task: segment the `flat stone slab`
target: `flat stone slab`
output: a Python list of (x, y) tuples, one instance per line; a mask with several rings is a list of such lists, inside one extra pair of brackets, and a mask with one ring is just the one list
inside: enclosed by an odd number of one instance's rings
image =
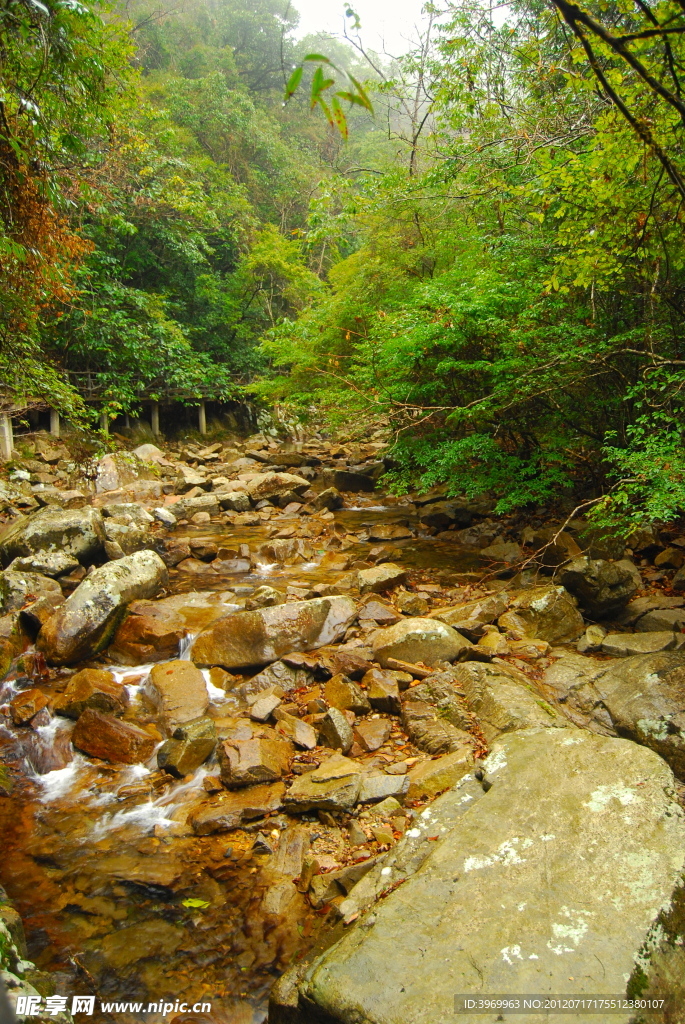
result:
[[(651, 957), (658, 958), (670, 942), (667, 959), (671, 978), (684, 976), (685, 950), (668, 931), (668, 921), (682, 917), (683, 889), (679, 888), (685, 864), (685, 817), (674, 796), (672, 772), (658, 755), (629, 741), (571, 729), (532, 729), (502, 738), (484, 765), (493, 788), (475, 800), (464, 780), (433, 803), (404, 837), (420, 867), (358, 920), (338, 942), (304, 968), (293, 969), (278, 983), (272, 1001), (269, 1024), (302, 1024), (316, 1020), (362, 1024), (429, 1024), (456, 1019), (465, 1024), (479, 1024), (487, 1018), (477, 1015), (454, 1016), (454, 994), (619, 994), (640, 969), (649, 975)], [(610, 1015), (613, 1024), (628, 1024), (633, 1015), (628, 1011)], [(568, 1016), (550, 1014), (545, 1021), (564, 1024)], [(389, 885), (396, 875), (386, 868)], [(457, 818), (460, 803), (467, 809)], [(403, 859), (396, 849), (393, 862)]]
[(616, 657), (626, 657), (634, 655), (654, 653), (680, 648), (685, 642), (685, 636), (681, 636), (671, 631), (658, 631), (656, 632), (641, 632), (633, 634), (625, 633), (611, 633), (606, 635), (601, 646), (602, 652)]

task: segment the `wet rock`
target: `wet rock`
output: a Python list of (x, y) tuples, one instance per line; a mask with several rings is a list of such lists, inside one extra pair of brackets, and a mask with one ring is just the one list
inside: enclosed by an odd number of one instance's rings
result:
[(516, 595), (511, 602), (510, 610), (499, 617), (498, 624), (501, 629), (511, 634), (514, 639), (539, 639), (554, 643), (574, 640), (584, 631), (584, 622), (570, 594), (562, 586), (541, 586), (525, 590)]
[(311, 560), (314, 554), (314, 550), (310, 542), (301, 538), (284, 538), (269, 541), (261, 546), (258, 553), (260, 558), (269, 563), (290, 564)]
[(406, 582), (408, 572), (392, 562), (385, 562), (372, 568), (360, 570), (358, 574), (358, 586), (361, 594), (372, 592), (379, 593), (387, 591)]
[(160, 748), (157, 755), (158, 767), (177, 778), (182, 778), (196, 771), (211, 755), (216, 745), (217, 738), (214, 723), (211, 718), (201, 717), (176, 728), (171, 738), (165, 741)]
[(381, 523), (373, 526), (369, 529), (369, 540), (376, 542), (393, 541), (408, 539), (414, 535), (412, 530), (407, 525)]
[(140, 614), (134, 613), (129, 608), (129, 613), (116, 631), (108, 653), (113, 660), (126, 665), (135, 665), (171, 659), (178, 654), (180, 644), (186, 636), (187, 631), (183, 616), (164, 606), (157, 608), (150, 602), (151, 607)]
[(371, 643), (375, 659), (383, 667), (387, 667), (389, 658), (411, 663), (423, 662), (428, 665), (434, 665), (441, 661), (452, 661), (466, 654), (472, 648), (472, 644), (449, 626), (430, 618), (408, 618), (392, 626), (375, 632), (371, 639)]
[(326, 509), (330, 511), (334, 511), (343, 507), (344, 503), (343, 497), (335, 487), (329, 487), (321, 492), (312, 499), (310, 503), (315, 509), (320, 510)]
[(606, 635), (602, 642), (601, 649), (603, 653), (622, 658), (634, 655), (655, 653), (681, 647), (685, 641), (685, 637), (670, 631), (660, 632), (641, 632), (633, 634), (625, 633), (611, 633)]
[(325, 684), (324, 693), (325, 699), (329, 705), (340, 710), (348, 710), (360, 715), (370, 712), (371, 705), (364, 691), (354, 682), (342, 674), (336, 674)]
[(298, 777), (286, 793), (284, 799), (284, 806), (287, 811), (303, 813), (312, 810), (325, 810), (329, 811), (350, 810), (356, 805), (361, 784), (361, 771), (357, 764), (344, 758), (334, 760), (331, 766), (327, 761), (314, 771)]
[(120, 971), (139, 961), (147, 962), (151, 958), (157, 958), (161, 963), (179, 948), (185, 937), (185, 929), (169, 922), (159, 916), (109, 933), (101, 940), (100, 951), (107, 964), (116, 971)]
[(251, 596), (245, 603), (245, 609), (249, 611), (261, 608), (271, 607), (285, 603), (285, 596), (279, 591), (274, 588), (267, 585), (264, 585), (257, 588)]
[(356, 616), (356, 606), (351, 599), (341, 596), (333, 596), (238, 613), (221, 620), (197, 636), (192, 649), (192, 657), (198, 663), (204, 665), (221, 665), (229, 670), (276, 661), (286, 654), (311, 650), (332, 643), (342, 638)]
[(309, 482), (302, 477), (291, 474), (279, 472), (268, 472), (254, 477), (247, 483), (247, 492), (254, 503), (255, 502), (288, 496), (293, 493), (297, 494), (309, 488)]
[(363, 678), (368, 688), (368, 700), (372, 708), (377, 711), (397, 715), (401, 714), (401, 705), (399, 687), (396, 678), (388, 672), (373, 669)]
[(330, 468), (325, 468), (322, 473), (322, 479), (325, 488), (334, 488), (339, 491), (348, 492), (372, 492), (375, 488), (375, 480), (369, 476), (359, 473), (340, 469)]
[(256, 785), (222, 794), (210, 802), (203, 804), (191, 814), (189, 819), (195, 833), (200, 836), (233, 830), (240, 827), (244, 823), (281, 810), (286, 785), (281, 781), (269, 784)]
[(609, 562), (599, 559), (592, 559), (584, 555), (563, 566), (559, 573), (559, 581), (567, 590), (575, 596), (586, 613), (596, 618), (610, 617), (620, 611), (636, 593), (638, 587), (630, 571), (621, 564)]
[(54, 609), (63, 602), (62, 590), (58, 583), (53, 580), (38, 574), (7, 570), (0, 573), (0, 613), (5, 614), (19, 610), (36, 599), (45, 598)]
[(125, 612), (127, 605), (134, 599), (152, 597), (167, 580), (167, 570), (161, 558), (153, 551), (140, 551), (94, 570), (76, 589), (54, 615), (43, 626), (38, 636), (37, 645), (51, 663), (59, 665), (70, 664), (91, 656), (106, 647)]
[(80, 564), (75, 557), (60, 551), (47, 552), (43, 551), (28, 556), (15, 558), (8, 567), (9, 571), (35, 573), (49, 577), (56, 578), (71, 572), (79, 568)]
[(10, 711), (13, 722), (17, 725), (22, 725), (27, 723), (44, 708), (48, 705), (49, 699), (43, 692), (36, 688), (33, 688), (21, 691), (12, 698), (10, 702)]
[(79, 717), (72, 735), (72, 744), (79, 750), (91, 756), (115, 763), (132, 764), (147, 761), (155, 749), (156, 741), (150, 734), (134, 725), (120, 720), (110, 715), (104, 714), (92, 708), (87, 708)]
[(128, 696), (124, 686), (116, 682), (110, 672), (94, 669), (84, 669), (75, 673), (70, 680), (64, 693), (55, 700), (54, 709), (57, 713), (76, 720), (88, 708), (115, 715), (122, 715), (128, 705)]
[(293, 754), (293, 745), (284, 739), (271, 739), (256, 738), (242, 741), (225, 741), (219, 744), (218, 753), (222, 780), (225, 786), (230, 789), (262, 783), (269, 783), (279, 780), (288, 770), (290, 759)]
[(350, 750), (353, 742), (353, 735), (352, 728), (344, 714), (336, 708), (331, 707), (323, 717), (318, 726), (320, 734), (324, 742), (328, 746), (346, 753)]
[(418, 594), (400, 591), (397, 595), (395, 599), (397, 607), (402, 614), (414, 617), (424, 617), (429, 610), (429, 602)]
[(421, 523), (426, 526), (443, 530), (453, 524), (461, 528), (469, 527), (473, 519), (473, 512), (462, 505), (453, 502), (445, 501), (443, 502), (434, 502), (426, 506), (422, 510), (419, 518)]
[(187, 723), (204, 716), (209, 704), (209, 695), (203, 674), (191, 661), (179, 660), (153, 665), (145, 688), (153, 701), (159, 708), (166, 726), (170, 728)]
[(469, 745), (464, 745), (461, 749), (423, 763), (409, 770), (408, 775), (408, 787), (405, 798), (410, 801), (416, 801), (428, 797), (432, 798), (444, 791), (453, 787), (461, 778), (472, 770), (474, 763), (473, 748)]
[(358, 798), (359, 803), (376, 803), (389, 797), (399, 800), (403, 799), (407, 792), (409, 785), (409, 776), (380, 774), (363, 776)]
[(58, 552), (66, 556), (71, 556), (84, 565), (88, 565), (102, 557), (105, 538), (102, 515), (97, 509), (89, 508), (66, 510), (50, 505), (26, 517), (22, 516), (0, 531), (0, 557), (5, 565), (17, 557), (28, 557), (39, 552), (43, 555)]
[[(683, 952), (659, 907), (681, 908), (685, 823), (676, 803), (667, 766), (650, 752), (622, 740), (599, 737), (579, 730), (552, 732), (544, 730), (513, 734), (497, 750), (488, 771), (495, 785), (477, 800), (465, 800), (459, 787), (436, 800), (418, 837), (406, 836), (384, 864), (395, 865), (383, 880), (374, 868), (353, 891), (408, 879), (385, 898), (325, 952), (286, 975), (275, 987), (269, 1018), (273, 1024), (306, 1024), (318, 1015), (331, 1022), (392, 1020), (394, 1024), (431, 1024), (453, 1018), (455, 990), (476, 995), (502, 991), (523, 995), (544, 986), (547, 992), (569, 992), (569, 976), (594, 978), (600, 962), (602, 991), (625, 992), (626, 978), (649, 977), (649, 961), (671, 955), (670, 978), (682, 975)], [(644, 885), (645, 863), (649, 863), (649, 886)], [(632, 1010), (615, 1018), (626, 1024)], [(417, 854), (421, 843), (427, 855)]]
[(392, 729), (391, 723), (386, 719), (379, 719), (368, 719), (357, 724), (354, 730), (354, 737), (364, 750), (372, 752), (380, 748), (390, 737)]
[(317, 744), (317, 737), (315, 729), (308, 723), (288, 713), (281, 711), (276, 714), (277, 719), (276, 732), (302, 749), (313, 750)]
[(471, 662), (455, 667), (455, 675), (463, 688), (467, 704), (477, 717), (488, 744), (492, 743), (500, 734), (535, 727), (550, 728), (567, 726), (569, 721), (533, 691), (523, 674), (501, 665)]

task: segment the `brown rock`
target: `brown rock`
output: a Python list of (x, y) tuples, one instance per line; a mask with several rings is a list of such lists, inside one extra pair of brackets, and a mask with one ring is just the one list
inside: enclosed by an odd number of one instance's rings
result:
[(153, 666), (146, 688), (152, 699), (159, 707), (167, 727), (171, 727), (189, 722), (204, 715), (209, 705), (209, 697), (204, 677), (199, 669), (190, 661), (181, 660), (161, 663)]
[(334, 676), (325, 684), (324, 693), (325, 699), (329, 705), (340, 710), (349, 710), (361, 715), (368, 713), (372, 709), (369, 701), (363, 690), (349, 678), (339, 673)]
[(243, 822), (249, 821), (279, 810), (282, 805), (286, 786), (282, 781), (270, 784), (256, 785), (240, 790), (223, 793), (217, 798), (208, 803), (204, 803), (192, 813), (189, 820), (196, 835), (206, 835), (230, 830), (240, 827)]
[(312, 725), (298, 718), (283, 711), (278, 711), (276, 715), (277, 719), (276, 732), (292, 742), (300, 748), (311, 750), (317, 746), (317, 737), (316, 732)]
[(359, 680), (373, 667), (372, 662), (369, 658), (353, 650), (339, 649), (331, 655), (330, 660), (331, 668), (334, 674), (340, 673), (354, 680)]
[(13, 697), (10, 703), (10, 711), (13, 722), (17, 725), (21, 725), (28, 722), (41, 710), (48, 705), (48, 697), (36, 688), (32, 688), (20, 692)]
[(368, 719), (357, 724), (354, 731), (355, 737), (364, 750), (372, 752), (380, 748), (390, 737), (392, 728), (391, 723), (386, 719)]
[(122, 664), (134, 665), (170, 659), (177, 655), (180, 643), (187, 633), (182, 617), (172, 612), (165, 615), (156, 616), (145, 614), (129, 614), (118, 629), (108, 653), (116, 661)]
[(202, 665), (221, 665), (229, 670), (274, 662), (288, 653), (312, 650), (341, 639), (356, 616), (356, 606), (349, 597), (333, 596), (263, 608), (254, 611), (237, 613), (220, 620), (199, 635), (192, 648), (193, 660)]
[(80, 716), (72, 734), (72, 743), (78, 749), (91, 756), (115, 763), (133, 764), (143, 762), (150, 758), (156, 746), (156, 740), (148, 733), (134, 725), (127, 723), (88, 707)]
[(360, 620), (366, 619), (374, 621), (379, 625), (391, 625), (397, 622), (401, 619), (401, 615), (390, 605), (374, 597), (366, 600), (360, 605), (359, 612), (359, 616)]
[(398, 682), (390, 673), (373, 670), (364, 677), (368, 687), (368, 698), (371, 705), (375, 710), (396, 715), (401, 714), (401, 705)]
[(276, 781), (288, 770), (290, 758), (293, 754), (293, 745), (284, 739), (252, 739), (237, 742), (226, 741), (220, 744), (218, 750), (222, 781), (229, 788), (233, 788)]
[(385, 562), (372, 568), (361, 570), (358, 574), (359, 589), (362, 594), (370, 592), (379, 593), (389, 590), (405, 582), (407, 578), (407, 572), (399, 566), (391, 562)]
[(88, 707), (104, 713), (123, 714), (128, 704), (128, 697), (124, 685), (116, 683), (110, 672), (94, 669), (82, 669), (72, 676), (65, 691), (54, 703), (54, 710), (58, 713), (70, 718), (77, 719)]

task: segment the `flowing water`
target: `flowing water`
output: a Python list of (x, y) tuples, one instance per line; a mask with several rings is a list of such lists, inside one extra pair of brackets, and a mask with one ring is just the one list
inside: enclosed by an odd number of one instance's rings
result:
[[(40, 971), (52, 973), (58, 995), (94, 994), (102, 1001), (199, 1004), (187, 1019), (248, 1024), (265, 1020), (268, 989), (296, 952), (314, 942), (321, 921), (294, 886), (309, 838), (297, 824), (278, 815), (251, 828), (199, 838), (186, 823), (188, 811), (204, 792), (204, 778), (215, 769), (210, 762), (187, 780), (175, 781), (157, 770), (154, 756), (148, 765), (117, 766), (91, 761), (74, 751), (69, 741), (74, 722), (42, 710), (30, 726), (13, 727), (7, 702), (28, 680), (14, 677), (0, 685), (0, 756), (11, 766), (15, 784), (11, 797), (0, 799), (1, 880), (22, 915), (27, 933), (29, 955)], [(243, 574), (220, 575), (213, 571), (172, 574), (171, 593), (205, 592), (211, 600), (190, 598), (184, 612), (192, 634), (216, 616), (217, 601), (225, 612), (237, 608), (239, 598), (265, 583), (282, 589), (289, 584), (333, 583), (340, 574), (321, 563), (321, 550), (310, 563), (287, 566), (264, 563)], [(393, 543), (398, 561), (433, 582), (454, 585), (472, 580), (482, 569), (478, 559), (448, 541), (423, 534)], [(342, 543), (347, 554), (360, 559), (369, 551), (368, 531), (379, 524), (412, 523), (415, 510), (397, 505), (382, 506), (360, 497), (357, 507), (335, 513), (336, 531), (355, 535)], [(244, 542), (256, 551), (272, 529), (304, 522), (281, 514), (275, 521), (252, 527), (179, 527), (174, 538), (209, 537), (233, 548)], [(114, 667), (104, 658), (97, 664), (113, 669), (131, 696), (127, 716), (139, 723), (154, 722), (154, 710), (147, 704), (144, 683), (151, 666)], [(212, 702), (209, 713), (218, 720), (237, 712), (235, 697), (211, 684), (206, 672)], [(184, 1014), (105, 1011), (99, 1003), (93, 1020), (167, 1020)], [(48, 679), (39, 659), (33, 659), (33, 680), (47, 693), (60, 679)], [(259, 830), (274, 852), (254, 843)], [(188, 657), (190, 634), (178, 654)], [(33, 978), (39, 990), (46, 979)]]

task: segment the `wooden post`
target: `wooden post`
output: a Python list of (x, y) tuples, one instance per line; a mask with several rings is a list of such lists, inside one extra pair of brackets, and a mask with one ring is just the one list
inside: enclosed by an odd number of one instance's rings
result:
[(60, 438), (60, 418), (59, 413), (57, 410), (50, 408), (50, 434), (56, 438)]
[(159, 405), (158, 401), (153, 401), (151, 404), (151, 426), (152, 432), (155, 437), (159, 437), (160, 433), (159, 418)]
[(8, 461), (12, 458), (13, 446), (13, 436), (12, 421), (10, 415), (3, 411), (0, 415), (0, 458), (4, 461)]
[(125, 421), (124, 425), (126, 429), (130, 429), (130, 419), (129, 414), (127, 411), (124, 415), (124, 419)]
[(101, 412), (100, 417), (100, 427), (101, 431), (105, 434), (109, 434), (109, 418), (106, 412)]
[(201, 434), (207, 434), (206, 416), (206, 412), (205, 401), (201, 400), (199, 407), (199, 430)]

